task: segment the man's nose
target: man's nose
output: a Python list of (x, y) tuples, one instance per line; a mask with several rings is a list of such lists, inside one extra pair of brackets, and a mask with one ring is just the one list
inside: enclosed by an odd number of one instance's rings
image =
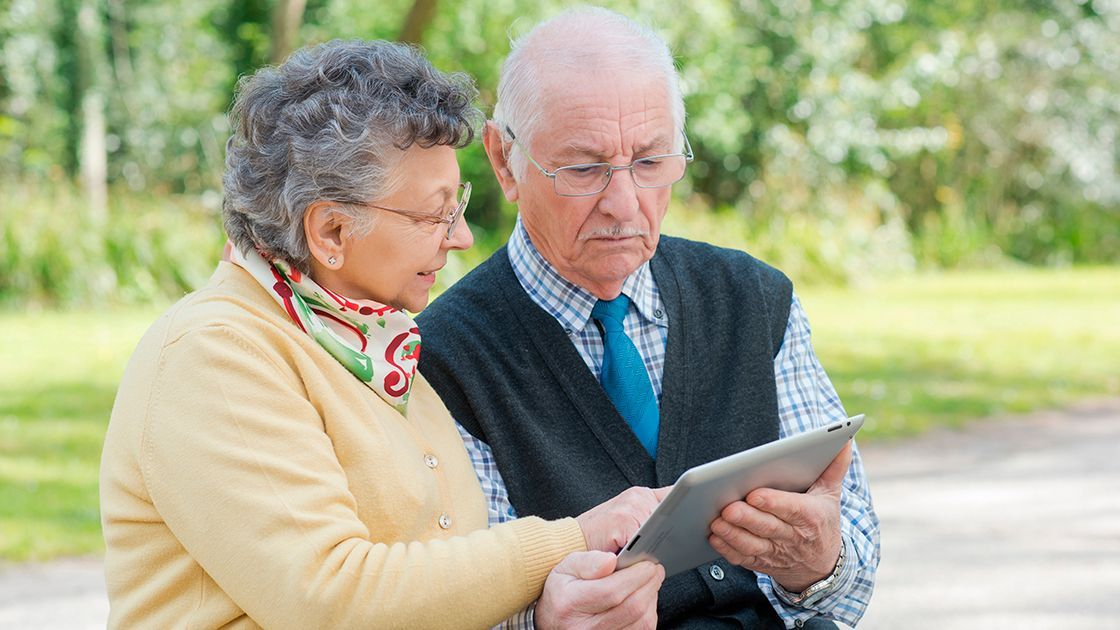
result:
[(607, 187), (600, 193), (599, 210), (613, 217), (621, 222), (627, 221), (639, 214), (640, 206), (637, 194), (638, 189), (634, 182), (630, 169), (616, 169), (613, 173)]

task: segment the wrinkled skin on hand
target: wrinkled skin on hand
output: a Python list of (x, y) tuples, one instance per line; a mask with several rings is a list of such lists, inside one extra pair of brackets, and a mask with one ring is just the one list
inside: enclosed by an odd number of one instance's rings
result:
[(730, 562), (770, 576), (789, 592), (798, 593), (831, 574), (837, 562), (841, 547), (840, 502), (843, 480), (851, 463), (852, 454), (849, 442), (805, 494), (794, 493), (765, 488), (754, 490), (743, 500), (728, 505), (712, 523), (709, 541), (713, 548)]
[(659, 565), (648, 562), (641, 562), (615, 572), (617, 558), (614, 554), (600, 551), (572, 553), (553, 569), (545, 583), (543, 594), (538, 601), (534, 617), (535, 626), (543, 630), (559, 629), (576, 630), (655, 629), (657, 624), (656, 604), (658, 591), (665, 577), (664, 569)]
[(623, 547), (669, 491), (671, 487), (656, 489), (640, 487), (631, 487), (613, 498), (587, 511), (576, 518), (583, 532), (586, 544), (588, 549), (616, 553)]

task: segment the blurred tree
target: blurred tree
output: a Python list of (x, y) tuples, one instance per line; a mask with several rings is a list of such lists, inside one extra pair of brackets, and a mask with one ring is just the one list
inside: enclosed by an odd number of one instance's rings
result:
[[(714, 220), (717, 235), (806, 276), (843, 280), (876, 270), (906, 269), (918, 264), (946, 265), (996, 264), (1008, 260), (1055, 264), (1120, 261), (1120, 2), (1114, 0), (924, 3), (905, 0), (711, 0), (682, 5), (652, 0), (604, 0), (600, 3), (656, 26), (677, 54), (688, 111), (687, 131), (698, 156), (677, 195), (698, 226)], [(375, 6), (353, 0), (195, 0), (190, 3), (162, 3), (151, 0), (0, 0), (0, 239), (0, 286), (55, 282), (58, 255), (11, 226), (12, 212), (48, 214), (56, 192), (82, 184), (92, 223), (59, 242), (128, 242), (113, 231), (114, 197), (184, 195), (216, 226), (228, 109), (237, 80), (297, 47), (336, 38), (380, 38), (422, 43), (435, 66), (475, 77), (484, 109), (490, 107), (509, 40), (569, 4), (561, 0), (384, 0)], [(495, 183), (479, 144), (462, 152), (463, 177), (476, 185), (469, 218), (486, 249), (502, 238), (514, 215)], [(105, 207), (103, 181), (108, 183), (109, 224), (96, 227)], [(101, 273), (107, 287), (134, 272)], [(89, 243), (80, 254), (88, 259), (109, 254)]]
[(272, 64), (281, 64), (295, 48), (298, 42), (299, 30), (307, 0), (277, 0), (272, 12), (271, 51), (270, 60)]
[(78, 71), (75, 91), (80, 95), (82, 136), (79, 160), (83, 187), (88, 201), (92, 227), (96, 228), (104, 225), (108, 214), (106, 127), (105, 109), (107, 92), (112, 89), (107, 67), (108, 63), (104, 47), (106, 39), (103, 16), (96, 0), (81, 0), (78, 10)]
[(398, 41), (417, 44), (421, 44), (426, 30), (433, 20), (438, 2), (434, 0), (414, 0), (413, 4), (406, 17), (404, 24), (397, 37)]

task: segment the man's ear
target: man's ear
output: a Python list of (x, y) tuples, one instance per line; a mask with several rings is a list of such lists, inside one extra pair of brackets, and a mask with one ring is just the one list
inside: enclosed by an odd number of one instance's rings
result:
[(503, 141), (502, 132), (494, 121), (488, 121), (485, 128), (483, 138), (484, 146), (493, 170), (503, 191), (505, 197), (510, 203), (515, 203), (519, 197), (518, 184), (514, 177), (508, 158), (508, 148)]
[(303, 224), (305, 236), (312, 259), (312, 264), (329, 269), (336, 269), (342, 266), (346, 249), (348, 244), (343, 222), (344, 216), (334, 210), (330, 202), (316, 201), (309, 205), (304, 215)]

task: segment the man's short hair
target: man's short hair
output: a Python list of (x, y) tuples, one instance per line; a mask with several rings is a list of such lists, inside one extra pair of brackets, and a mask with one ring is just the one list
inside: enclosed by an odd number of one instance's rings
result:
[[(519, 140), (528, 147), (541, 122), (543, 106), (540, 99), (546, 78), (552, 69), (598, 67), (649, 72), (662, 75), (666, 82), (675, 127), (683, 128), (685, 113), (678, 76), (671, 51), (663, 39), (650, 28), (642, 25), (621, 14), (603, 8), (589, 7), (566, 11), (533, 27), (528, 33), (511, 41), (511, 51), (503, 63), (493, 115), (504, 135), (506, 126), (514, 130)], [(513, 152), (510, 157), (511, 168), (517, 177), (522, 177), (528, 164), (522, 152)]]

